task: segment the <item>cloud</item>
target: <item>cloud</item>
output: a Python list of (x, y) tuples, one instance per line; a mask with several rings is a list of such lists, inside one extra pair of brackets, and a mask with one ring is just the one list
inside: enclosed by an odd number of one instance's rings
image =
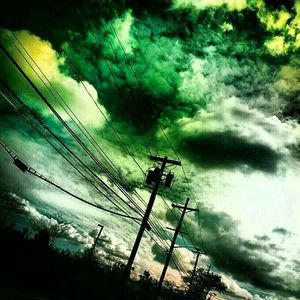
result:
[[(20, 219), (20, 216), (25, 216), (26, 219), (22, 227), (27, 227), (34, 231), (46, 228), (49, 229), (59, 224), (60, 220), (56, 219), (59, 217), (66, 223), (65, 230), (66, 236), (63, 237), (63, 239), (68, 241), (73, 242), (80, 244), (85, 247), (89, 247), (93, 244), (93, 239), (89, 236), (87, 232), (83, 231), (79, 231), (72, 223), (68, 221), (68, 217), (61, 215), (46, 215), (42, 213), (26, 199), (22, 198), (15, 194), (11, 193), (8, 193), (3, 196), (18, 200), (19, 202), (24, 204), (23, 208), (19, 213), (17, 219)], [(59, 241), (55, 244), (59, 245)]]
[[(203, 205), (199, 204), (199, 219), (186, 217), (185, 222), (190, 234), (188, 237), (191, 243), (195, 245), (199, 245), (206, 253), (214, 266), (224, 273), (232, 275), (235, 280), (249, 283), (257, 287), (268, 290), (276, 291), (290, 295), (297, 295), (299, 291), (295, 284), (287, 280), (282, 271), (280, 263), (281, 259), (277, 258), (279, 247), (271, 243), (250, 241), (241, 237), (238, 228), (238, 223), (225, 213), (215, 211)], [(167, 219), (172, 223), (172, 214), (168, 212)]]
[(259, 241), (261, 241), (266, 242), (270, 240), (270, 239), (271, 238), (266, 235), (258, 235), (254, 237)]
[(225, 7), (230, 10), (237, 10), (239, 11), (245, 9), (247, 6), (247, 1), (245, 0), (192, 0), (173, 0), (173, 8), (176, 9), (185, 9), (190, 8), (188, 9), (202, 10), (208, 8), (214, 8)]
[(275, 227), (272, 231), (272, 232), (283, 236), (290, 237), (293, 233), (290, 231), (282, 227)]
[(227, 169), (242, 168), (247, 165), (250, 169), (273, 173), (277, 170), (277, 166), (280, 159), (280, 155), (266, 145), (257, 143), (248, 142), (247, 140), (236, 135), (232, 132), (228, 131), (226, 132), (204, 132), (200, 133), (196, 136), (186, 137), (182, 139), (182, 150), (185, 156), (189, 158), (193, 162), (204, 168), (222, 168)]
[[(147, 157), (145, 137), (152, 135), (160, 153), (169, 152), (157, 128), (158, 122), (165, 128), (176, 148), (191, 169), (199, 197), (216, 189), (216, 179), (222, 169), (237, 174), (236, 170), (260, 171), (259, 176), (282, 175), (277, 172), (299, 145), (299, 67), (297, 50), (299, 42), (299, 2), (283, 6), (277, 1), (175, 0), (167, 1), (108, 3), (104, 1), (87, 1), (81, 12), (89, 18), (91, 26), (86, 25), (76, 10), (82, 8), (67, 0), (57, 5), (49, 5), (49, 1), (35, 5), (35, 0), (20, 4), (20, 10), (0, 10), (2, 27), (20, 31), (15, 32), (42, 67), (53, 83), (63, 94), (85, 123), (97, 130), (96, 138), (105, 144), (108, 153), (122, 168), (128, 179), (141, 186), (140, 174), (135, 171), (127, 156), (119, 151), (119, 146), (105, 126), (97, 119), (98, 113), (88, 102), (87, 96), (69, 67), (58, 53), (61, 48), (81, 72), (80, 79), (85, 81), (89, 89), (107, 111), (115, 127), (138, 157)], [(199, 205), (201, 209), (200, 216), (204, 223), (201, 230), (196, 220), (189, 219), (189, 229), (192, 233), (191, 242), (203, 245), (213, 263), (221, 270), (239, 279), (269, 289), (293, 293), (297, 293), (297, 277), (287, 273), (276, 253), (281, 251), (280, 247), (270, 241), (267, 235), (258, 235), (255, 240), (240, 236), (237, 222), (228, 215)], [(53, 164), (55, 157), (44, 151), (45, 147), (37, 147), (36, 140), (24, 143), (19, 136), (12, 141), (30, 157), (34, 154), (36, 164), (62, 178), (64, 184), (77, 187), (78, 192), (90, 193), (89, 189), (60, 162)], [(104, 234), (98, 248), (100, 254), (125, 259), (129, 251), (122, 243)], [(7, 69), (4, 74), (19, 91), (24, 93), (33, 106), (39, 102), (9, 66), (3, 66)], [(147, 245), (143, 249), (143, 257), (137, 261), (148, 267), (150, 256), (162, 262), (161, 252)], [(45, 193), (57, 206), (62, 205), (57, 193), (49, 193), (39, 186), (25, 183), (42, 199)], [(25, 130), (16, 119), (6, 116), (3, 134), (12, 136), (11, 126), (23, 134)], [(131, 71), (116, 37), (106, 20), (113, 24), (139, 80), (140, 86)], [(189, 192), (185, 181), (180, 177), (173, 190), (184, 196)], [(129, 248), (136, 230), (128, 227), (128, 235), (121, 237)], [(204, 168), (210, 169), (215, 178), (203, 175), (201, 183), (197, 182)], [(112, 227), (124, 230), (124, 222), (107, 222)], [(92, 237), (82, 233), (82, 243), (91, 243)], [(82, 207), (76, 209), (76, 218), (83, 215)], [(19, 178), (18, 188), (23, 187), (25, 180)], [(11, 178), (9, 171), (4, 171), (2, 177)], [(114, 76), (107, 70), (106, 61), (112, 69)], [(140, 159), (143, 169), (148, 161)], [(167, 215), (168, 221), (173, 223), (172, 215)], [(161, 264), (154, 264), (159, 273)], [(55, 22), (53, 22), (53, 7), (55, 7)], [(45, 119), (50, 116), (42, 109)], [(244, 186), (240, 186), (238, 194), (242, 193)], [(4, 6), (11, 8), (9, 0)], [(75, 204), (63, 201), (74, 208)], [(93, 37), (95, 33), (100, 45)], [(244, 211), (238, 216), (243, 219)], [(9, 187), (14, 188), (15, 180)], [(28, 13), (24, 18), (25, 8)]]
[[(110, 20), (113, 30), (107, 22), (103, 21), (104, 25), (94, 24), (94, 33), (90, 30), (83, 36), (74, 34), (74, 38), (64, 43), (62, 47), (67, 55), (85, 77), (94, 85), (101, 96), (100, 101), (105, 107), (115, 122), (124, 122), (136, 129), (141, 133), (145, 133), (153, 127), (163, 112), (168, 112), (168, 108), (174, 107), (176, 90), (180, 78), (178, 70), (184, 69), (184, 53), (181, 42), (177, 37), (171, 38), (166, 36), (176, 23), (172, 19), (165, 22), (158, 18), (151, 18), (146, 14), (141, 22), (136, 22), (132, 11), (128, 10), (121, 16)], [(126, 39), (126, 41), (122, 49), (118, 39)], [(103, 41), (100, 45), (96, 40)], [(96, 31), (96, 38), (93, 37)], [(126, 56), (123, 52), (124, 48)]]
[(204, 109), (191, 118), (184, 117), (176, 123), (177, 127), (173, 127), (169, 132), (170, 136), (174, 136), (174, 139), (178, 141), (177, 147), (181, 150), (182, 155), (189, 159), (192, 163), (204, 168), (221, 169), (219, 168), (227, 169), (256, 170), (269, 173), (275, 173), (280, 165), (291, 155), (299, 143), (300, 139), (300, 129), (299, 124), (292, 120), (281, 121), (277, 116), (269, 116), (255, 108), (252, 108), (241, 99), (234, 97), (228, 99), (218, 100), (218, 103), (212, 102)]
[[(167, 253), (159, 246), (155, 243), (151, 248), (152, 253), (154, 256), (154, 261), (155, 259), (158, 263), (159, 262), (164, 265), (166, 258)], [(178, 268), (177, 267), (176, 264), (175, 264), (173, 259), (171, 259), (170, 264), (169, 266), (174, 269)]]
[(245, 289), (239, 286), (239, 285), (235, 280), (230, 277), (223, 274), (222, 275), (222, 282), (226, 285), (228, 293), (233, 294), (233, 295), (242, 299), (253, 299), (252, 295)]
[[(65, 59), (56, 52), (48, 41), (44, 41), (27, 31), (19, 31), (14, 33), (19, 40), (49, 81), (67, 104), (84, 124), (90, 127), (96, 127), (101, 128), (105, 122), (103, 118), (96, 108), (92, 100), (81, 83), (77, 82), (71, 77), (66, 75), (61, 72), (61, 66), (65, 63)], [(1, 40), (5, 45), (7, 50), (17, 61), (25, 72), (41, 91), (55, 107), (65, 120), (70, 120), (69, 116), (63, 108), (68, 109), (54, 91), (55, 98), (48, 90), (41, 80), (37, 76), (10, 41), (11, 38), (26, 58), (30, 62), (34, 69), (43, 79), (48, 87), (49, 84), (38, 69), (30, 59), (9, 30), (1, 30)], [(42, 113), (48, 117), (51, 113), (41, 103), (39, 99), (20, 76), (17, 70), (10, 64), (6, 58), (1, 66), (2, 74), (2, 78), (14, 91), (16, 86), (22, 86), (21, 92), (21, 96), (28, 100), (32, 107), (39, 108)], [(84, 83), (89, 92), (96, 101), (98, 97), (97, 92), (94, 87), (87, 82)], [(106, 114), (105, 109), (102, 108), (104, 113)], [(82, 107), (86, 108), (83, 111)]]

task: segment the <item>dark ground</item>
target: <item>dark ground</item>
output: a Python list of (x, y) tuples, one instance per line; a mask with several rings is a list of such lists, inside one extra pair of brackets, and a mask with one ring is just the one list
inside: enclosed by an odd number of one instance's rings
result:
[[(153, 295), (155, 290), (155, 284), (150, 277), (145, 276), (141, 276), (139, 281), (131, 281), (125, 288), (123, 278), (122, 265), (118, 264), (111, 266), (103, 266), (97, 261), (95, 257), (90, 257), (85, 253), (72, 254), (67, 251), (62, 251), (54, 248), (48, 244), (49, 236), (46, 230), (42, 230), (33, 237), (28, 237), (26, 232), (21, 232), (11, 227), (5, 227), (0, 229), (0, 300), (49, 300), (86, 299), (90, 300), (95, 299), (121, 299), (142, 300), (153, 299)], [(170, 289), (164, 291), (164, 299), (183, 299), (183, 293)]]

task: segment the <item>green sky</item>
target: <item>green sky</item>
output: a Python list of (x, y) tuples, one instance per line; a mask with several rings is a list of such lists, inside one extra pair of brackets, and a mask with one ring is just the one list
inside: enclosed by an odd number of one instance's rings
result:
[[(1, 43), (59, 115), (101, 163), (101, 167), (92, 160), (28, 83), (4, 53), (0, 52), (1, 103), (1, 139), (36, 170), (79, 195), (107, 208), (116, 209), (114, 205), (102, 196), (20, 116), (38, 124), (37, 117), (45, 126), (40, 129), (58, 149), (102, 191), (100, 183), (66, 149), (49, 135), (50, 131), (72, 150), (92, 172), (111, 187), (116, 194), (108, 196), (132, 216), (140, 217), (138, 210), (131, 208), (118, 197), (124, 198), (117, 188), (114, 181), (105, 174), (103, 167), (119, 181), (143, 211), (151, 191), (144, 183), (144, 172), (154, 164), (147, 159), (149, 154), (181, 159), (185, 172), (179, 167), (173, 169), (176, 179), (170, 191), (161, 187), (154, 209), (153, 221), (163, 226), (176, 226), (177, 220), (166, 204), (183, 203), (187, 197), (191, 197), (191, 205), (199, 207), (199, 214), (189, 214), (185, 219), (184, 229), (189, 232), (185, 242), (203, 249), (207, 254), (200, 264), (212, 264), (215, 271), (220, 273), (230, 290), (224, 299), (300, 299), (300, 255), (299, 232), (300, 191), (298, 187), (300, 176), (300, 97), (300, 1), (232, 0), (172, 0), (141, 1), (119, 1), (89, 0), (75, 5), (72, 1), (28, 1), (19, 5), (7, 3), (1, 12), (0, 37)], [(73, 223), (77, 231), (71, 238), (87, 247), (92, 243), (97, 223), (105, 224), (105, 240), (98, 249), (99, 254), (126, 260), (138, 229), (138, 224), (94, 209), (67, 196), (38, 180), (15, 169), (6, 153), (1, 150), (1, 189), (24, 199), (28, 207), (28, 214), (35, 218), (52, 218), (58, 209)], [(156, 276), (161, 272), (162, 251), (148, 235), (144, 237), (136, 262), (137, 270), (149, 269)], [(186, 249), (175, 250), (185, 268), (191, 269), (194, 255)], [(173, 263), (168, 278), (179, 281), (179, 275)], [(33, 116), (8, 90), (6, 85), (34, 112)], [(162, 232), (161, 238), (168, 242), (170, 237)], [(7, 100), (16, 106), (18, 115)], [(178, 243), (184, 246), (184, 241), (179, 237)]]

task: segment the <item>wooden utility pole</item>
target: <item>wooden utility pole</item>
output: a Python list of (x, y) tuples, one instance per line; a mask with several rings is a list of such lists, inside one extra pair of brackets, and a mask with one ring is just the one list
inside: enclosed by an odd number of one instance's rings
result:
[(157, 161), (161, 162), (161, 166), (160, 166), (157, 178), (155, 178), (154, 185), (143, 219), (132, 250), (126, 266), (124, 272), (125, 280), (127, 280), (130, 276), (131, 269), (141, 241), (144, 232), (147, 227), (149, 228), (148, 222), (154, 203), (160, 184), (163, 174), (164, 176), (164, 171), (167, 164), (176, 165), (181, 165), (181, 161), (170, 160), (166, 157), (162, 158), (153, 156), (149, 156), (150, 160)]
[(157, 295), (157, 299), (158, 299), (167, 270), (171, 259), (172, 254), (176, 241), (178, 235), (180, 231), (183, 220), (186, 212), (194, 211), (198, 211), (198, 209), (188, 208), (189, 199), (188, 197), (184, 206), (173, 204), (172, 205), (173, 208), (177, 208), (183, 211), (182, 212), (182, 213), (175, 231), (170, 247), (169, 252), (168, 250), (167, 255), (164, 267), (158, 284)]
[(189, 285), (189, 288), (187, 292), (187, 297), (188, 295), (188, 298), (191, 293), (192, 286), (194, 279), (195, 275), (198, 262), (200, 255), (206, 254), (203, 251), (198, 248), (194, 248), (194, 251), (192, 251), (198, 255), (196, 255), (196, 259), (195, 261), (193, 270), (191, 278)]
[(104, 225), (99, 224), (97, 225), (101, 228), (100, 229), (96, 238), (94, 241), (94, 243), (92, 247), (90, 252), (90, 256), (92, 256), (94, 252), (96, 246), (100, 236), (103, 230), (104, 226)]

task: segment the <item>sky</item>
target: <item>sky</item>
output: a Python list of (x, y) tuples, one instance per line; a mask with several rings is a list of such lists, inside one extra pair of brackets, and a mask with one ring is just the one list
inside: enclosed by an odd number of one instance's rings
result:
[[(184, 219), (183, 230), (189, 234), (178, 238), (175, 253), (185, 271), (192, 269), (195, 258), (190, 246), (199, 247), (207, 254), (200, 259), (199, 266), (212, 265), (212, 270), (220, 274), (229, 291), (224, 295), (218, 295), (214, 299), (300, 299), (300, 222), (298, 216), (300, 209), (300, 97), (300, 0), (187, 0), (119, 1), (96, 0), (80, 1), (31, 1), (19, 3), (6, 3), (0, 13), (0, 42), (47, 101), (43, 101), (4, 53), (0, 50), (0, 114), (0, 139), (34, 169), (56, 183), (79, 196), (103, 207), (140, 218), (151, 193), (151, 187), (145, 184), (145, 172), (158, 165), (148, 158), (149, 154), (181, 161), (183, 167), (168, 166), (166, 170), (174, 173), (175, 179), (170, 189), (161, 187), (156, 199), (151, 220), (156, 226), (144, 236), (135, 263), (135, 272), (149, 270), (154, 277), (159, 277), (164, 261), (162, 246), (168, 245), (173, 234), (164, 227), (176, 227), (180, 211), (170, 208), (171, 203), (183, 204), (190, 196), (190, 206), (199, 209), (199, 213), (188, 213)], [(69, 244), (90, 248), (97, 233), (97, 223), (105, 226), (96, 254), (106, 262), (127, 261), (139, 227), (139, 222), (105, 212), (78, 201), (37, 178), (16, 169), (7, 153), (1, 148), (0, 181), (2, 190), (26, 203), (25, 216), (54, 222), (58, 212), (71, 222)], [(180, 284), (180, 274), (173, 261), (166, 277)], [(80, 146), (73, 134), (82, 142)], [(40, 135), (30, 124), (39, 129)]]

